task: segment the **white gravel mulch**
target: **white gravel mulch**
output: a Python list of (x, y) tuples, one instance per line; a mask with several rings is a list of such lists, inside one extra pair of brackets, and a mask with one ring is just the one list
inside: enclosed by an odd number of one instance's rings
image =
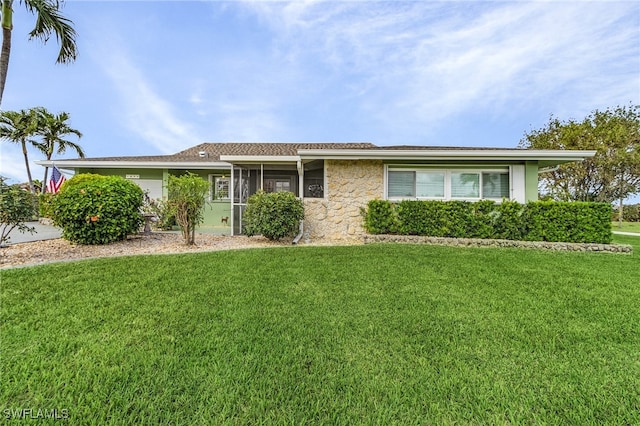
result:
[(126, 240), (104, 245), (84, 245), (74, 244), (62, 239), (56, 239), (15, 244), (0, 248), (0, 268), (5, 268), (34, 265), (54, 262), (76, 260), (90, 258), (150, 254), (186, 253), (260, 247), (278, 247), (291, 246), (291, 241), (274, 242), (260, 236), (253, 237), (239, 236), (217, 236), (209, 234), (197, 234), (195, 239), (196, 245), (192, 246), (185, 245), (181, 235), (174, 233), (152, 233), (148, 235), (141, 235), (131, 236)]

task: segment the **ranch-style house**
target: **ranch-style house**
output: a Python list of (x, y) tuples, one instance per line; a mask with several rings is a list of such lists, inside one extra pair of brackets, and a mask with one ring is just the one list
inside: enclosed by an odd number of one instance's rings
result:
[(229, 235), (242, 234), (243, 213), (248, 197), (260, 190), (268, 192), (291, 191), (303, 200), (305, 209), (303, 232), (305, 239), (345, 239), (358, 238), (363, 234), (361, 210), (371, 199), (465, 200), (469, 201), (509, 199), (524, 203), (538, 198), (538, 174), (565, 162), (580, 161), (594, 155), (596, 151), (537, 150), (493, 148), (422, 146), (379, 146), (369, 143), (203, 143), (171, 155), (93, 158), (38, 161), (38, 165), (56, 167), (78, 173), (93, 173), (107, 175), (118, 175), (137, 183), (151, 198), (166, 199), (168, 175), (180, 175), (188, 171), (198, 174), (209, 182), (209, 202), (200, 231)]

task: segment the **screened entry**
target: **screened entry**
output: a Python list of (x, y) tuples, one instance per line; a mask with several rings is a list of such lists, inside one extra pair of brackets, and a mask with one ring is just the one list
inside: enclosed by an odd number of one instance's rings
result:
[(299, 180), (296, 165), (284, 165), (258, 164), (256, 165), (234, 165), (232, 171), (231, 182), (233, 222), (233, 234), (238, 235), (242, 234), (243, 224), (243, 213), (246, 207), (248, 198), (260, 190), (267, 192), (292, 192), (298, 196)]

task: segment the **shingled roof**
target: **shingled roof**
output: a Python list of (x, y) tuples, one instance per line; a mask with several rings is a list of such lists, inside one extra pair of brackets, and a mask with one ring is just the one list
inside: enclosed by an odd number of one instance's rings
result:
[[(350, 149), (379, 149), (376, 145), (369, 143), (266, 143), (238, 142), (224, 142), (222, 143), (203, 143), (171, 155), (114, 157), (86, 158), (82, 160), (95, 161), (121, 161), (125, 160), (147, 162), (195, 162), (204, 162), (219, 161), (221, 155), (234, 156), (296, 156), (299, 149), (325, 149), (329, 150)], [(201, 152), (206, 152), (207, 156), (200, 156)]]
[(204, 143), (179, 152), (173, 156), (180, 159), (189, 159), (200, 156), (200, 152), (206, 152), (210, 160), (219, 160), (221, 155), (230, 156), (294, 156), (298, 155), (298, 150), (305, 149), (324, 149), (328, 150), (343, 149), (372, 149), (379, 148), (375, 145), (370, 143)]

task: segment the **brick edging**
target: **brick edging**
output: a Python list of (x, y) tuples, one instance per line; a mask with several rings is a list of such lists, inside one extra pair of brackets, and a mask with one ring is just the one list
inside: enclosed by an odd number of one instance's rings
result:
[(363, 238), (365, 244), (379, 243), (383, 242), (421, 244), (472, 247), (513, 247), (559, 251), (600, 252), (631, 254), (633, 250), (631, 245), (615, 244), (577, 243), (535, 241), (521, 241), (497, 239), (448, 238), (444, 237), (415, 236), (411, 235), (365, 235)]

